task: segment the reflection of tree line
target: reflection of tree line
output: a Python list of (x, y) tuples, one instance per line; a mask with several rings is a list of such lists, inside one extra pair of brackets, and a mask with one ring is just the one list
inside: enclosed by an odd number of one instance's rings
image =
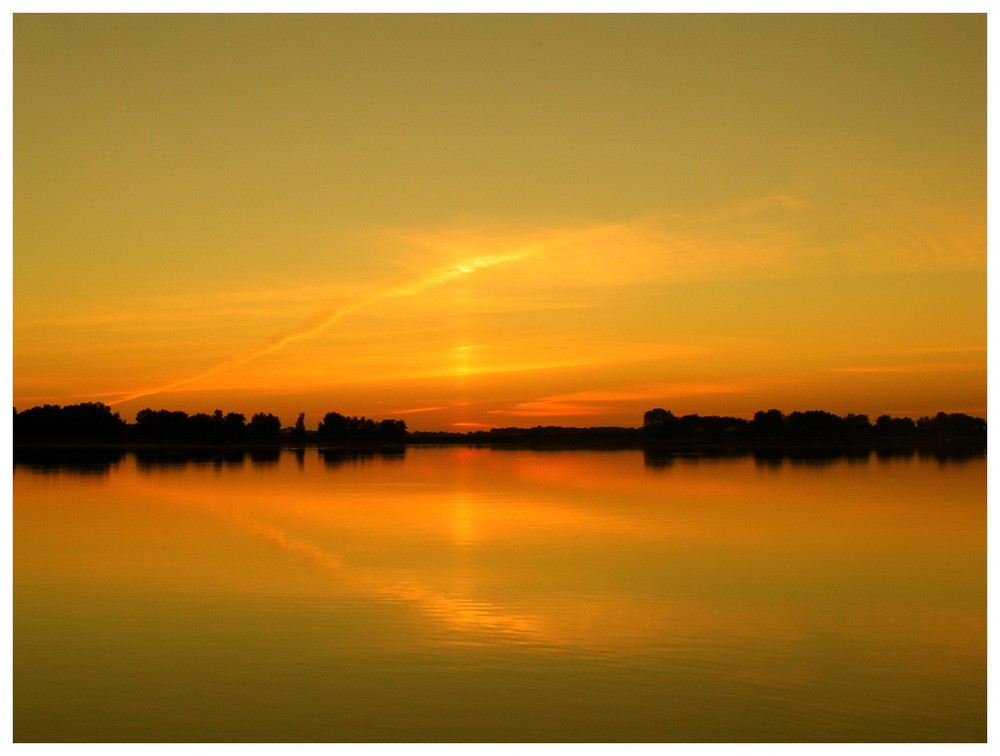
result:
[(58, 472), (69, 472), (85, 475), (97, 475), (104, 474), (120, 463), (124, 456), (124, 451), (117, 448), (94, 446), (87, 447), (15, 446), (13, 450), (14, 470), (23, 469), (39, 473)]
[[(194, 466), (209, 466), (219, 469), (238, 469), (249, 463), (255, 467), (270, 467), (278, 462), (282, 451), (280, 447), (264, 447), (251, 449), (215, 448), (192, 448), (178, 449), (137, 447), (129, 452), (122, 448), (92, 447), (17, 446), (13, 452), (15, 468), (40, 473), (66, 472), (83, 475), (103, 475), (119, 465), (127, 454), (133, 454), (138, 469), (145, 473)], [(965, 447), (895, 448), (771, 448), (733, 450), (709, 447), (696, 450), (666, 447), (647, 447), (643, 450), (645, 466), (665, 470), (676, 465), (695, 464), (709, 460), (737, 460), (752, 456), (758, 466), (775, 468), (788, 464), (799, 466), (821, 466), (843, 461), (853, 464), (868, 464), (874, 459), (882, 463), (910, 459), (933, 460), (943, 464), (981, 458), (986, 454), (983, 449)], [(320, 448), (315, 451), (326, 467), (363, 464), (374, 461), (400, 461), (405, 458), (406, 446), (363, 448)], [(300, 466), (304, 465), (306, 449), (296, 448), (289, 451)]]
[(873, 458), (881, 463), (912, 459), (933, 460), (943, 464), (981, 458), (985, 456), (985, 449), (968, 447), (887, 448), (847, 447), (843, 448), (803, 447), (724, 450), (710, 448), (693, 451), (664, 447), (648, 447), (643, 450), (645, 466), (664, 470), (675, 465), (694, 464), (707, 459), (740, 459), (752, 456), (758, 467), (780, 467), (786, 464), (798, 466), (822, 466), (844, 461), (850, 464), (869, 464)]
[[(77, 446), (71, 447), (22, 445), (14, 447), (13, 458), (15, 468), (41, 473), (68, 472), (84, 475), (103, 474), (118, 466), (128, 454), (133, 454), (137, 468), (144, 472), (184, 468), (190, 466), (234, 469), (244, 467), (248, 462), (255, 467), (271, 467), (280, 460), (283, 449), (279, 446), (233, 448), (224, 446), (176, 448), (138, 446), (130, 450), (118, 447), (92, 446)], [(405, 445), (365, 448), (319, 448), (316, 452), (325, 465), (332, 468), (348, 464), (361, 464), (375, 460), (394, 461), (405, 459)], [(290, 449), (299, 465), (303, 465), (305, 460), (305, 448)]]
[(400, 461), (405, 458), (406, 450), (405, 446), (401, 445), (396, 447), (387, 446), (376, 449), (350, 448), (322, 448), (318, 449), (320, 457), (327, 466), (334, 467), (346, 464), (366, 463), (377, 459), (383, 461)]

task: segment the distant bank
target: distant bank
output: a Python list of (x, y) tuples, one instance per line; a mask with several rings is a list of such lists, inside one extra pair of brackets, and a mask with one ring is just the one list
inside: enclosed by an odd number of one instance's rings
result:
[(866, 414), (839, 415), (819, 410), (784, 413), (776, 409), (757, 412), (752, 419), (698, 414), (678, 416), (660, 407), (645, 412), (641, 427), (572, 427), (546, 426), (497, 428), (484, 431), (454, 432), (407, 431), (405, 420), (376, 420), (328, 412), (315, 430), (307, 430), (301, 413), (294, 425), (283, 427), (278, 417), (264, 412), (254, 414), (248, 422), (243, 414), (217, 410), (212, 414), (143, 409), (131, 424), (100, 402), (64, 406), (43, 404), (14, 414), (14, 443), (18, 446), (63, 446), (88, 445), (160, 447), (224, 446), (233, 447), (315, 446), (327, 448), (390, 447), (405, 445), (463, 444), (531, 448), (649, 448), (670, 450), (819, 448), (842, 449), (986, 449), (986, 420), (961, 413), (944, 413), (918, 418), (879, 416), (873, 424)]

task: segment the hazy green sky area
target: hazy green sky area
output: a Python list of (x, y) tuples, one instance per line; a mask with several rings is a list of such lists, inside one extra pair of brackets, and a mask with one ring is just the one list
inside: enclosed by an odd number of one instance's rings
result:
[(746, 415), (768, 407), (918, 415), (944, 410), (986, 414), (986, 15), (16, 15), (14, 20), (14, 403), (18, 406), (105, 400), (130, 421), (142, 407), (276, 413), (288, 425), (304, 410), (311, 425), (327, 411), (406, 418), (410, 428), (638, 424), (644, 409)]

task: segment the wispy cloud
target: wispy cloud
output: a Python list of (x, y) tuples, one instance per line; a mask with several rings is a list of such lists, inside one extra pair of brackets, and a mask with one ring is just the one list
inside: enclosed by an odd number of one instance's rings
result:
[(893, 350), (886, 352), (888, 354), (927, 354), (948, 353), (981, 352), (985, 353), (988, 348), (984, 345), (976, 346), (963, 346), (929, 347), (901, 349)]
[(581, 403), (558, 402), (547, 400), (520, 403), (509, 409), (489, 410), (487, 414), (494, 414), (524, 417), (560, 417), (611, 414), (609, 409)]
[(800, 382), (800, 378), (784, 376), (726, 381), (682, 382), (665, 382), (622, 386), (582, 391), (544, 397), (536, 400), (518, 403), (507, 408), (490, 410), (489, 414), (529, 417), (543, 417), (586, 416), (619, 413), (623, 405), (638, 402), (659, 402), (706, 395), (744, 394), (753, 393), (777, 384), (785, 385)]
[(432, 255), (460, 255), (472, 250), (515, 248), (531, 250), (522, 263), (496, 272), (496, 276), (518, 283), (512, 291), (530, 291), (539, 286), (569, 289), (620, 286), (637, 282), (705, 280), (736, 277), (786, 275), (815, 276), (871, 272), (985, 269), (985, 237), (971, 216), (957, 208), (927, 208), (923, 214), (900, 210), (881, 203), (861, 212), (832, 200), (817, 200), (787, 192), (770, 195), (738, 198), (718, 206), (681, 213), (657, 214), (615, 222), (513, 229), (489, 222), (461, 224), (435, 230), (402, 230), (391, 236), (396, 244), (413, 245)]
[(638, 401), (665, 400), (707, 394), (733, 394), (744, 393), (754, 390), (753, 385), (746, 383), (724, 382), (694, 382), (686, 383), (667, 383), (647, 384), (585, 391), (549, 396), (533, 401), (519, 403), (509, 408), (490, 410), (491, 414), (532, 417), (613, 414), (618, 411), (620, 404)]
[(685, 383), (674, 382), (668, 383), (644, 384), (613, 389), (591, 390), (549, 397), (545, 401), (617, 402), (639, 400), (674, 398), (705, 394), (741, 393), (751, 390), (750, 385), (727, 382), (691, 382)]
[(114, 303), (103, 303), (88, 306), (69, 303), (59, 314), (39, 316), (27, 315), (18, 318), (16, 324), (19, 329), (45, 328), (91, 328), (97, 326), (119, 326), (145, 330), (209, 323), (217, 319), (238, 320), (244, 318), (258, 320), (264, 317), (284, 317), (302, 310), (314, 310), (318, 302), (349, 298), (358, 296), (356, 288), (339, 285), (311, 286), (292, 288), (262, 288), (204, 292), (200, 294), (147, 296), (126, 298)]
[(926, 373), (975, 370), (985, 370), (986, 365), (975, 363), (924, 363), (920, 364), (912, 364), (881, 366), (853, 367), (830, 368), (830, 372), (851, 373)]
[[(317, 336), (358, 311), (378, 305), (385, 311), (406, 309), (388, 302), (412, 300), (436, 287), (461, 280), (469, 282), (465, 303), (489, 301), (495, 313), (527, 308), (580, 306), (587, 292), (642, 283), (705, 280), (722, 277), (826, 274), (887, 269), (965, 269), (980, 265), (982, 241), (974, 232), (963, 233), (957, 223), (933, 225), (921, 218), (885, 212), (859, 222), (844, 242), (832, 231), (824, 238), (837, 211), (794, 193), (776, 193), (770, 196), (739, 198), (724, 206), (691, 213), (653, 216), (620, 222), (520, 228), (487, 223), (468, 223), (440, 229), (402, 229), (386, 231), (379, 238), (391, 249), (398, 250), (400, 267), (409, 273), (400, 281), (347, 295), (267, 340), (195, 374), (149, 388), (124, 393), (114, 404), (180, 388), (284, 349), (287, 345)], [(204, 302), (177, 300), (174, 311), (151, 316), (147, 325), (165, 327), (169, 319), (209, 322), (213, 318), (257, 317), (257, 328), (271, 306), (276, 320), (289, 320), (289, 311), (305, 313), (321, 289), (319, 287), (235, 292)], [(131, 313), (96, 313), (93, 323), (128, 322)], [(513, 368), (483, 365), (463, 367), (465, 374)], [(873, 255), (869, 251), (882, 242), (886, 252)], [(578, 364), (578, 355), (557, 364)], [(458, 296), (448, 306), (461, 303)]]
[(803, 197), (789, 193), (740, 198), (725, 204), (701, 210), (690, 211), (676, 216), (687, 221), (694, 221), (713, 224), (772, 212), (780, 212), (791, 209), (804, 209), (810, 207), (811, 203)]
[(383, 414), (388, 415), (399, 415), (421, 413), (446, 409), (446, 406), (430, 406), (428, 407), (424, 407), (389, 411), (374, 413), (381, 415)]
[(259, 347), (220, 363), (196, 375), (153, 388), (132, 392), (108, 404), (113, 405), (143, 397), (168, 391), (203, 379), (279, 350), (290, 343), (311, 337), (329, 328), (349, 313), (382, 300), (416, 295), (436, 286), (485, 268), (519, 259), (529, 253), (525, 249), (501, 254), (475, 257), (434, 269), (409, 281), (377, 291), (371, 295), (328, 311), (299, 327), (274, 337)]

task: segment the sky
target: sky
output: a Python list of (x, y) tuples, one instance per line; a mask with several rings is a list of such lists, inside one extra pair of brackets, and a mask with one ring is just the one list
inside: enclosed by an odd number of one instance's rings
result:
[(938, 411), (986, 414), (986, 15), (15, 15), (14, 19), (13, 406), (103, 401), (131, 422), (141, 408), (276, 414), (289, 426), (302, 411), (310, 428), (327, 412), (403, 419), (414, 430), (475, 430), (489, 427), (639, 425), (645, 410), (744, 416), (769, 408), (918, 416)]

